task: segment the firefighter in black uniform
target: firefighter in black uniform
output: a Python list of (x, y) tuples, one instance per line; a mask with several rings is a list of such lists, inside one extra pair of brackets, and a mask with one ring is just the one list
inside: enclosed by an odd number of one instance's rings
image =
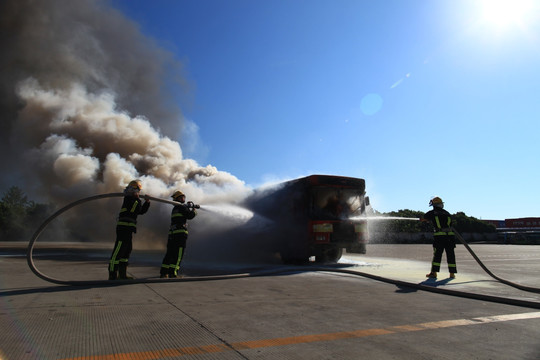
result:
[(137, 216), (144, 214), (148, 211), (150, 204), (148, 196), (144, 196), (145, 201), (144, 205), (139, 197), (140, 190), (142, 189), (142, 184), (140, 180), (132, 180), (124, 190), (124, 198), (117, 222), (116, 231), (117, 236), (114, 248), (109, 261), (109, 280), (124, 279), (132, 279), (127, 274), (128, 261), (132, 250), (132, 239), (133, 233), (136, 233), (136, 228)]
[(187, 221), (192, 219), (197, 215), (195, 208), (200, 207), (192, 202), (185, 203), (186, 198), (185, 194), (180, 191), (175, 191), (172, 196), (173, 200), (180, 203), (174, 206), (171, 215), (171, 223), (168, 236), (167, 249), (166, 253), (163, 259), (160, 271), (160, 278), (176, 278), (180, 268), (180, 264), (184, 255), (188, 236)]
[(437, 274), (440, 270), (443, 251), (446, 251), (447, 260), (450, 278), (455, 278), (455, 273), (457, 273), (456, 259), (454, 250), (455, 246), (455, 237), (451, 227), (452, 221), (450, 213), (443, 209), (444, 205), (442, 199), (438, 197), (434, 197), (428, 204), (434, 208), (427, 212), (422, 220), (431, 222), (434, 228), (434, 237), (433, 248), (434, 250), (432, 262), (431, 272), (425, 276), (429, 278), (437, 278)]

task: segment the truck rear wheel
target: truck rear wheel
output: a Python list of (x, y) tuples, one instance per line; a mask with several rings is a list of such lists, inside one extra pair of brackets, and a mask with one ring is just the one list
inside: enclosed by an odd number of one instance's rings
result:
[(321, 254), (316, 256), (316, 262), (322, 263), (326, 262), (337, 263), (340, 259), (341, 258), (343, 253), (343, 249), (342, 248), (332, 247), (334, 248), (329, 248), (322, 250)]

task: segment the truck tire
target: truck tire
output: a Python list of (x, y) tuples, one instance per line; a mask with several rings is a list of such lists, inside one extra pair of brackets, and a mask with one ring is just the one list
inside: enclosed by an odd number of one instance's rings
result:
[(343, 253), (343, 249), (341, 248), (333, 247), (335, 248), (328, 248), (323, 250), (320, 255), (316, 256), (316, 262), (323, 263), (337, 263), (340, 259), (341, 258)]

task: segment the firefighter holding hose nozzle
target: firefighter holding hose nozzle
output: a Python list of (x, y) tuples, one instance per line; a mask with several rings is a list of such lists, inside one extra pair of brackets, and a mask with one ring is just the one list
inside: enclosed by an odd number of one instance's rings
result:
[(168, 236), (167, 249), (166, 253), (163, 259), (160, 271), (160, 278), (176, 278), (186, 249), (188, 235), (187, 224), (187, 220), (193, 219), (197, 214), (196, 209), (200, 208), (200, 206), (190, 201), (185, 202), (186, 198), (185, 194), (178, 190), (172, 194), (173, 200), (179, 203), (172, 208), (171, 219), (171, 223)]
[(434, 208), (426, 213), (421, 221), (430, 221), (434, 228), (433, 256), (431, 270), (426, 276), (429, 278), (437, 278), (437, 273), (440, 269), (443, 252), (446, 251), (447, 260), (450, 278), (455, 278), (455, 273), (457, 273), (457, 269), (454, 248), (456, 247), (455, 242), (455, 235), (451, 227), (452, 225), (452, 219), (450, 213), (443, 209), (444, 203), (440, 197), (434, 197), (428, 205)]
[(142, 188), (142, 184), (140, 180), (132, 180), (124, 190), (124, 200), (118, 218), (116, 229), (117, 236), (114, 248), (110, 258), (108, 270), (109, 270), (109, 280), (124, 279), (132, 279), (127, 274), (128, 261), (132, 250), (132, 241), (133, 233), (136, 233), (137, 216), (145, 214), (149, 210), (150, 203), (148, 195), (143, 196), (145, 200), (144, 205), (139, 197)]

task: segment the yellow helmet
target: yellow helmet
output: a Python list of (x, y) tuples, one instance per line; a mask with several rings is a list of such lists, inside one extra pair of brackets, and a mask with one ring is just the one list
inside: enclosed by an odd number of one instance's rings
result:
[(429, 206), (438, 207), (442, 207), (444, 203), (440, 197), (435, 197), (430, 200)]
[(142, 182), (139, 180), (132, 180), (128, 185), (128, 187), (138, 190), (142, 190)]
[(186, 195), (182, 192), (178, 190), (174, 192), (171, 197), (175, 200), (179, 197), (181, 196), (185, 196)]

